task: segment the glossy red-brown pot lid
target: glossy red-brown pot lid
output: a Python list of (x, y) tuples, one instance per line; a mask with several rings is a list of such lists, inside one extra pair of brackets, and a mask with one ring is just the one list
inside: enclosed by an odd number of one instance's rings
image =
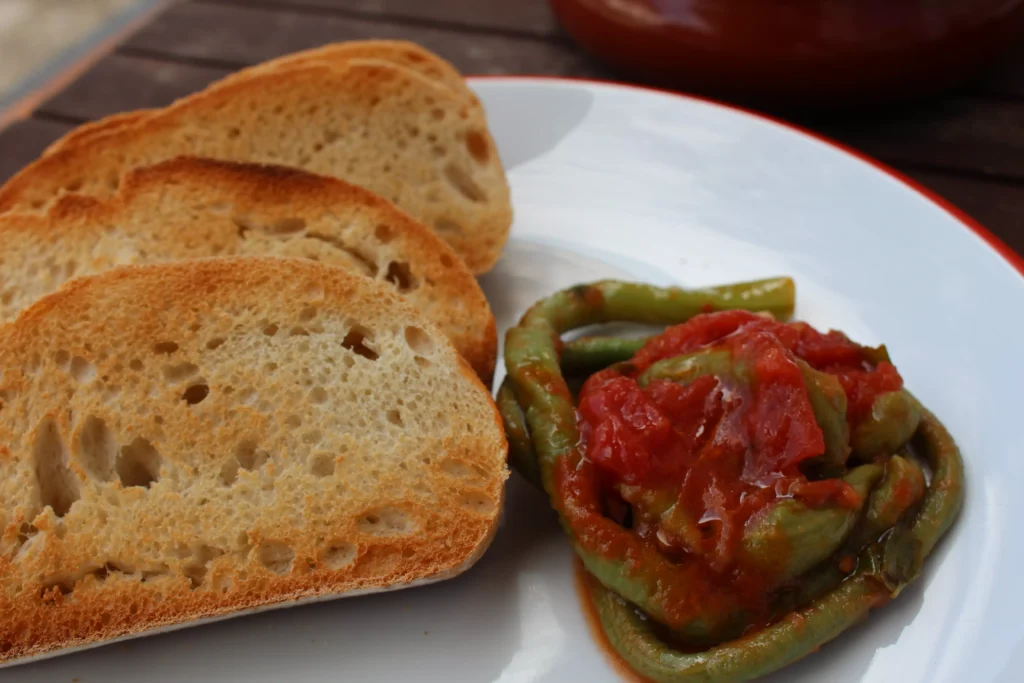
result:
[(793, 105), (826, 108), (906, 98), (948, 87), (970, 75), (1012, 41), (1024, 38), (1024, 0), (549, 0), (561, 24), (576, 42), (625, 76), (649, 84), (689, 90), (744, 101), (785, 107)]

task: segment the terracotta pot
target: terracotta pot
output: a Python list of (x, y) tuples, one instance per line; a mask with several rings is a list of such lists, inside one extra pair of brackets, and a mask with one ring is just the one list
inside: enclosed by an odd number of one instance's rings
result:
[(809, 106), (828, 108), (905, 98), (945, 88), (969, 76), (987, 60), (1011, 42), (1024, 37), (1024, 0), (549, 0), (563, 27), (582, 47), (627, 76), (647, 83), (764, 104)]

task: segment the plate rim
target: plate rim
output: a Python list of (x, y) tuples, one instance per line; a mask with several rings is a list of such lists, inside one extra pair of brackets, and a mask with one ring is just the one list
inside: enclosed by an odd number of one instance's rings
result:
[(949, 200), (895, 168), (859, 150), (823, 134), (773, 115), (711, 97), (640, 84), (601, 78), (533, 74), (479, 74), (464, 76), (469, 83), (530, 82), (596, 86), (613, 90), (634, 91), (671, 97), (714, 106), (779, 127), (823, 145), (842, 155), (863, 163), (892, 179), (948, 215), (968, 231), (973, 233), (1012, 268), (1020, 278), (1024, 281), (1024, 255), (1018, 253), (993, 232)]

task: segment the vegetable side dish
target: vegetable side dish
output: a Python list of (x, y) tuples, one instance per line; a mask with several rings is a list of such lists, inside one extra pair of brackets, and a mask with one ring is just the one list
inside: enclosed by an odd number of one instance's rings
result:
[[(956, 518), (962, 504), (963, 468), (958, 449), (942, 424), (907, 391), (885, 348), (862, 347), (837, 331), (822, 333), (803, 322), (782, 322), (793, 314), (794, 282), (781, 278), (700, 290), (666, 289), (612, 280), (570, 288), (537, 303), (507, 335), (505, 355), (509, 376), (498, 395), (514, 466), (546, 492), (588, 574), (592, 600), (610, 643), (637, 672), (656, 681), (746, 682), (806, 656), (895, 596), (918, 575), (926, 558)], [(592, 336), (563, 344), (563, 332), (615, 320), (671, 326), (648, 340)]]

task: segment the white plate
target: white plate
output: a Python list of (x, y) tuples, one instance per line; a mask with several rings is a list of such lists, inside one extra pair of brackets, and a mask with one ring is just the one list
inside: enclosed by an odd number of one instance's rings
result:
[[(473, 81), (489, 115), (513, 187), (516, 221), (504, 259), (483, 281), (503, 332), (536, 299), (574, 283), (609, 277), (698, 286), (789, 273), (798, 284), (798, 315), (820, 327), (839, 327), (864, 343), (886, 342), (909, 386), (945, 421), (966, 454), (968, 478), (967, 503), (958, 524), (929, 563), (924, 578), (853, 631), (769, 680), (790, 682), (1017, 683), (1024, 679), (1024, 593), (1016, 580), (1024, 559), (1024, 539), (1016, 523), (1024, 518), (1024, 431), (1020, 426), (1024, 367), (1017, 349), (1024, 335), (1024, 278), (967, 224), (895, 177), (822, 141), (770, 121), (697, 99), (600, 84), (524, 78)], [(618, 678), (594, 643), (580, 612), (567, 545), (544, 499), (513, 476), (503, 527), (490, 551), (467, 575), (439, 585), (277, 611), (132, 641), (0, 672), (0, 681), (96, 683), (205, 681), (259, 683), (283, 681), (614, 681)]]

